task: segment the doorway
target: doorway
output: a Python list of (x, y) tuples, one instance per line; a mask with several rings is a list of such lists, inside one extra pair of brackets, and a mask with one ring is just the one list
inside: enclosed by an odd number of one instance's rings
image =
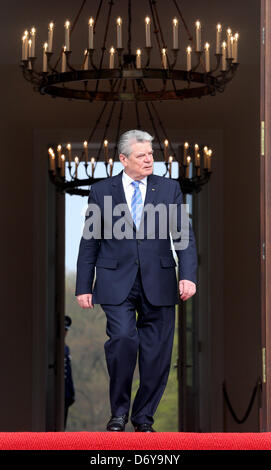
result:
[[(79, 307), (74, 294), (75, 290), (76, 264), (79, 244), (82, 233), (87, 205), (87, 197), (67, 194), (65, 198), (65, 231), (66, 235), (65, 242), (66, 247), (65, 272), (65, 314), (71, 317), (73, 322), (66, 338), (66, 342), (70, 348), (73, 378), (75, 390), (75, 402), (69, 409), (67, 424), (67, 431), (104, 431), (111, 414), (109, 400), (109, 383), (104, 351), (104, 344), (107, 339), (106, 332), (106, 317), (100, 306), (96, 304), (93, 310), (84, 310)], [(178, 353), (178, 317), (176, 308), (176, 325), (171, 367), (167, 387), (154, 417), (156, 430), (166, 432), (179, 430), (178, 415), (178, 372), (176, 368)], [(139, 385), (139, 373), (137, 364), (134, 376), (132, 392), (132, 402)], [(116, 165), (114, 175), (120, 172), (122, 168), (121, 164)], [(126, 431), (134, 431), (130, 421), (126, 427)], [(163, 171), (157, 163), (155, 172)], [(100, 172), (103, 176), (103, 164)], [(98, 170), (96, 174), (100, 176)]]

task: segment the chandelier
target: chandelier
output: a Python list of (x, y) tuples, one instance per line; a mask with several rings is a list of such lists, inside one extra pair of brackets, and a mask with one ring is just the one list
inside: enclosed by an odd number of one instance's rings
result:
[[(118, 164), (113, 157), (118, 149), (115, 143), (112, 148), (112, 156), (110, 156), (109, 149), (109, 143), (106, 139), (98, 149), (89, 149), (88, 141), (84, 141), (82, 150), (78, 149), (74, 152), (70, 143), (63, 146), (59, 144), (56, 149), (52, 146), (48, 148), (49, 173), (51, 181), (55, 184), (60, 192), (85, 196), (89, 195), (89, 189), (83, 189), (82, 186), (89, 186), (95, 182), (113, 175), (114, 164)], [(180, 183), (181, 188), (183, 193), (186, 194), (200, 191), (203, 185), (207, 183), (211, 174), (211, 162), (213, 151), (207, 146), (202, 147), (197, 144), (191, 146), (188, 142), (178, 147), (181, 152), (181, 157), (177, 158), (170, 154), (169, 147), (169, 141), (165, 140), (163, 144), (163, 160), (162, 176), (177, 179)], [(95, 172), (99, 162), (104, 167), (103, 176), (96, 176)], [(172, 144), (171, 146), (172, 154), (176, 152)], [(79, 179), (79, 172), (80, 166), (83, 170)], [(154, 155), (162, 149), (154, 149)], [(101, 149), (103, 154), (102, 160), (100, 159)], [(96, 150), (97, 156), (93, 156)]]
[[(86, 22), (85, 35), (87, 46), (80, 57), (73, 57), (71, 46), (75, 27), (86, 3), (84, 0), (73, 22), (69, 20), (63, 21), (63, 36), (64, 44), (54, 60), (56, 48), (54, 37), (56, 28), (53, 22), (49, 23), (47, 40), (42, 47), (42, 60), (38, 61), (36, 56), (37, 44), (37, 32), (35, 27), (25, 31), (22, 40), (22, 56), (21, 65), (24, 78), (32, 84), (35, 91), (55, 97), (92, 102), (102, 102), (103, 106), (95, 125), (84, 143), (81, 155), (75, 155), (73, 162), (70, 144), (49, 149), (49, 164), (51, 180), (62, 190), (75, 193), (79, 186), (93, 183), (96, 162), (103, 154), (107, 177), (112, 176), (118, 138), (120, 133), (124, 105), (133, 103), (135, 111), (136, 128), (141, 129), (139, 106), (144, 106), (165, 164), (165, 175), (171, 177), (171, 167), (173, 160), (177, 160), (179, 167), (178, 178), (184, 192), (199, 191), (208, 180), (211, 173), (211, 159), (212, 151), (205, 145), (200, 149), (198, 145), (183, 144), (182, 158), (176, 158), (176, 154), (159, 115), (156, 102), (185, 99), (209, 95), (213, 96), (218, 92), (224, 92), (226, 86), (233, 78), (238, 67), (238, 33), (233, 34), (231, 28), (224, 30), (220, 24), (215, 25), (215, 47), (208, 42), (202, 45), (202, 26), (199, 20), (195, 21), (194, 37), (190, 32), (179, 6), (177, 0), (172, 0), (176, 14), (172, 19), (172, 24), (167, 24), (171, 31), (171, 43), (169, 48), (166, 43), (165, 27), (162, 23), (156, 0), (146, 0), (145, 5), (146, 16), (142, 18), (141, 44), (135, 45), (132, 40), (132, 15), (131, 0), (127, 0), (128, 10), (127, 18), (113, 16), (114, 1), (99, 0), (97, 10)], [(97, 127), (105, 117), (107, 112), (105, 131), (96, 157), (89, 155), (88, 147), (92, 140)], [(117, 105), (119, 106), (117, 135), (111, 140), (115, 142), (113, 156), (108, 153), (108, 130)], [(78, 177), (78, 164), (85, 164), (86, 180), (81, 184)], [(102, 41), (100, 45), (96, 44), (95, 33), (104, 26)], [(115, 28), (115, 45), (108, 44), (108, 34)], [(188, 46), (180, 33), (180, 22), (188, 37)], [(125, 25), (127, 28), (127, 41), (124, 40)], [(81, 64), (75, 67), (74, 61)], [(211, 49), (215, 52), (211, 58)], [(65, 165), (68, 174), (66, 179)]]

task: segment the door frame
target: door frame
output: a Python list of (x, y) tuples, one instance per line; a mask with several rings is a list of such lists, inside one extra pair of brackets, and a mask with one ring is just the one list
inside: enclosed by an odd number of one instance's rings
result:
[(271, 75), (271, 5), (269, 0), (261, 0), (261, 89), (260, 124), (261, 128), (260, 173), (260, 179), (261, 205), (260, 209), (261, 217), (261, 248), (260, 252), (261, 260), (261, 300), (262, 352), (262, 397), (260, 413), (260, 431), (271, 432), (271, 287), (271, 210), (271, 119), (271, 84), (270, 86)]
[(33, 290), (32, 347), (32, 431), (64, 431), (64, 330), (65, 300), (63, 295), (65, 287), (65, 195), (57, 193), (55, 186), (49, 181), (48, 172), (48, 158), (47, 149), (52, 141), (59, 141), (61, 135), (54, 135), (55, 130), (35, 130), (34, 135), (34, 162), (32, 170), (35, 193), (33, 200), (33, 207), (35, 234), (33, 238)]

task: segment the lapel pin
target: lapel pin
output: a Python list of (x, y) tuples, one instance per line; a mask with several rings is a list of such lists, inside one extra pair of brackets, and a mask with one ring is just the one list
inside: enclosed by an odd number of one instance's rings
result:
[(152, 188), (152, 191), (155, 191), (155, 188)]

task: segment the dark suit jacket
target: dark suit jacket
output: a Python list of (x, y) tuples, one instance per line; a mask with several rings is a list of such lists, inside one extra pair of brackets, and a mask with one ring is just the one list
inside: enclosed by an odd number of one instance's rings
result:
[[(176, 274), (176, 265), (171, 247), (169, 221), (167, 227), (166, 234), (163, 239), (159, 239), (158, 224), (158, 216), (156, 217), (151, 240), (147, 239), (146, 224), (146, 213), (141, 220), (141, 224), (144, 228), (142, 239), (136, 238), (136, 230), (126, 202), (122, 181), (122, 172), (117, 175), (103, 180), (92, 185), (88, 201), (89, 204), (97, 204), (101, 212), (101, 239), (94, 238), (88, 239), (82, 236), (80, 244), (77, 265), (77, 274), (75, 295), (93, 293), (93, 303), (117, 305), (123, 302), (127, 297), (133, 285), (139, 266), (140, 266), (142, 281), (145, 294), (150, 303), (156, 306), (175, 305), (179, 298)], [(178, 227), (180, 231), (182, 195), (178, 181), (171, 179), (153, 175), (148, 176), (147, 189), (144, 205), (151, 204), (155, 206), (162, 202), (166, 207), (170, 204), (176, 204), (178, 216)], [(112, 211), (117, 204), (125, 204), (127, 209), (124, 219), (125, 224), (130, 224), (132, 239), (117, 239), (113, 234), (112, 239), (104, 236), (107, 219), (104, 215), (104, 196), (112, 196)], [(190, 225), (188, 247), (184, 250), (176, 250), (179, 262), (178, 267), (180, 280), (190, 280), (196, 283), (197, 271), (197, 258), (196, 245), (193, 231)], [(113, 226), (122, 217), (121, 213), (112, 217)], [(92, 213), (90, 212), (86, 217), (86, 224)], [(96, 279), (93, 287), (96, 266)]]

